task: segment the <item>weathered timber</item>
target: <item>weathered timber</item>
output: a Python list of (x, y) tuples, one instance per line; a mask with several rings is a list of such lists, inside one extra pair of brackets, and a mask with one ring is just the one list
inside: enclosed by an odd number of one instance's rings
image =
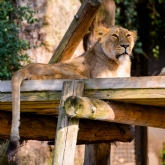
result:
[(83, 37), (87, 32), (95, 16), (95, 15), (101, 4), (101, 1), (99, 0), (85, 0), (87, 1), (83, 1), (83, 3), (78, 11), (69, 27), (60, 43), (52, 57), (49, 63), (55, 63), (58, 61), (64, 61), (70, 59), (75, 50), (79, 44)]
[(110, 158), (111, 144), (109, 143), (100, 143), (98, 144), (87, 144), (85, 147), (85, 165), (109, 165), (110, 163)]
[(147, 127), (139, 126), (135, 126), (135, 138), (134, 142), (135, 146), (134, 145), (135, 149), (135, 161), (136, 163), (134, 164), (139, 165), (148, 165), (148, 138)]
[[(165, 94), (164, 96), (165, 90), (165, 76), (150, 76), (148, 77), (140, 77), (118, 78), (96, 79), (88, 79), (84, 80), (85, 87), (84, 96), (94, 98), (101, 99), (105, 99), (125, 102), (138, 104), (158, 106), (165, 107)], [(23, 82), (21, 86), (21, 107), (22, 105), (21, 112), (33, 112), (41, 114), (57, 114), (57, 111), (54, 111), (53, 104), (55, 104), (54, 107), (58, 106), (61, 97), (62, 85), (65, 80), (29, 80)], [(11, 111), (11, 81), (1, 81), (0, 90), (1, 90), (0, 101), (1, 104), (0, 107), (1, 110)], [(45, 113), (42, 107), (42, 101), (44, 103)], [(29, 107), (25, 106), (29, 104)], [(48, 113), (45, 111), (48, 110)], [(37, 104), (37, 106), (34, 105)]]
[[(118, 78), (101, 78), (85, 79), (83, 80), (85, 85), (85, 89), (88, 90), (95, 90), (118, 89), (156, 89), (165, 88), (165, 76), (150, 76), (146, 77), (138, 77)], [(70, 79), (56, 79), (54, 80), (31, 80), (23, 81), (23, 83), (21, 85), (21, 91), (29, 92), (30, 91), (62, 91), (62, 86), (64, 81), (73, 81)], [(3, 93), (9, 92), (13, 91), (11, 89), (11, 81), (1, 81), (0, 91)]]
[[(58, 115), (58, 109), (60, 101), (28, 101), (24, 102), (25, 101), (21, 102), (21, 107), (20, 105), (21, 112), (33, 113), (34, 114), (51, 115)], [(12, 103), (10, 102), (4, 102), (2, 103), (1, 101), (0, 110), (7, 111), (11, 112), (12, 108)]]
[(83, 81), (65, 81), (63, 85), (62, 96), (60, 104), (59, 111), (57, 127), (55, 142), (55, 146), (54, 150), (53, 161), (52, 165), (60, 165), (64, 164), (73, 165), (74, 161), (75, 149), (76, 149), (77, 137), (79, 125), (79, 119), (75, 118), (68, 117), (64, 109), (64, 101), (70, 96), (81, 96), (83, 95), (84, 85)]
[(129, 124), (144, 126), (149, 126), (154, 127), (165, 128), (165, 121), (164, 123), (165, 117), (165, 108), (156, 107), (152, 106), (145, 106), (133, 104), (115, 102), (115, 101), (106, 101), (96, 99), (92, 99), (85, 97), (79, 97), (73, 96), (75, 97), (69, 97), (65, 102), (64, 106), (67, 114), (73, 117), (83, 118), (87, 118), (89, 119), (106, 121), (113, 122)]
[[(133, 88), (135, 89), (109, 89), (101, 90), (103, 89), (93, 90), (85, 90), (84, 95), (84, 96), (92, 98), (103, 99), (105, 99), (119, 101), (130, 103), (140, 104), (147, 105), (160, 106), (165, 107), (165, 100), (164, 102), (165, 97), (164, 92), (165, 94), (165, 88), (146, 89), (139, 89)], [(21, 92), (21, 105), (28, 104), (29, 101), (30, 102), (45, 102), (45, 106), (50, 107), (48, 102), (56, 101), (53, 103), (59, 104), (59, 101), (61, 97), (61, 92), (55, 92), (57, 91), (52, 92), (48, 91), (43, 91), (45, 92)], [(10, 110), (11, 109), (6, 108), (6, 106), (10, 106), (11, 102), (11, 93), (1, 93), (1, 100), (0, 98), (2, 108), (1, 108), (3, 111), (3, 108)], [(35, 103), (34, 105), (30, 103), (32, 105), (31, 109), (35, 109)], [(24, 112), (28, 112), (25, 106)], [(37, 112), (37, 110), (33, 112)]]
[[(133, 140), (134, 136), (134, 129), (131, 125), (112, 123), (100, 121), (95, 121), (84, 119), (80, 119), (79, 126), (79, 130), (78, 135), (77, 144), (88, 144), (102, 142), (111, 142), (116, 141), (129, 142)], [(20, 130), (20, 134), (21, 140), (31, 140), (50, 141), (54, 141), (56, 129), (57, 127), (57, 118), (53, 116), (39, 115), (33, 114), (27, 113), (29, 114), (23, 113), (22, 112), (20, 123), (21, 121)], [(3, 139), (9, 139), (10, 136), (11, 122), (12, 115), (11, 112), (1, 111), (0, 112), (0, 138)]]

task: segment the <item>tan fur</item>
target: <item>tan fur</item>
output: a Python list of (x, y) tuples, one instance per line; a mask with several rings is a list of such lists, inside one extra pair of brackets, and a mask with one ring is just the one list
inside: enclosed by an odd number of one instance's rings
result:
[(129, 31), (121, 27), (115, 26), (108, 29), (104, 28), (98, 29), (95, 34), (99, 38), (99, 42), (97, 43), (90, 49), (79, 57), (64, 62), (60, 62), (56, 64), (30, 64), (19, 70), (13, 75), (12, 80), (12, 101), (13, 105), (12, 110), (13, 115), (12, 122), (11, 134), (10, 139), (11, 144), (9, 145), (8, 153), (9, 160), (15, 153), (18, 147), (17, 145), (14, 149), (9, 147), (12, 145), (12, 142), (16, 142), (18, 145), (19, 137), (19, 130), (20, 108), (20, 87), (21, 83), (24, 79), (31, 80), (36, 80), (59, 79), (72, 79), (93, 78), (97, 78), (120, 77), (129, 77), (130, 73), (131, 63), (130, 58), (136, 37), (136, 31)]

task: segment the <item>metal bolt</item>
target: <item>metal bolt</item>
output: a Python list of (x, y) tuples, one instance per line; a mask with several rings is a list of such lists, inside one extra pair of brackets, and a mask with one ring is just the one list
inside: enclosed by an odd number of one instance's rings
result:
[(96, 111), (96, 107), (92, 106), (92, 113), (95, 113)]
[(73, 17), (77, 20), (79, 19), (79, 16), (77, 14)]

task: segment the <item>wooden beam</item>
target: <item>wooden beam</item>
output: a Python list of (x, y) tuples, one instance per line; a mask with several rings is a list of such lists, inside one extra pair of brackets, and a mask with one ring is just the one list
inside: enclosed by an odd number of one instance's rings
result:
[[(165, 90), (165, 76), (150, 76), (148, 77), (140, 77), (120, 78), (116, 78), (94, 79), (88, 79), (84, 80), (85, 87), (84, 96), (94, 98), (101, 99), (105, 99), (130, 103), (157, 106), (165, 107), (165, 94), (164, 96)], [(52, 104), (48, 104), (53, 101), (58, 105), (61, 97), (62, 85), (65, 80), (31, 80), (27, 81), (24, 81), (21, 86), (21, 103), (22, 107), (21, 111), (27, 112), (31, 112), (40, 113), (44, 114), (44, 109), (43, 113), (36, 108), (41, 108), (38, 103), (35, 108), (35, 102), (40, 102), (44, 102), (45, 114), (58, 114), (54, 110), (49, 108)], [(0, 100), (1, 106), (0, 104), (0, 109), (10, 111), (11, 109), (11, 81), (1, 81), (1, 87), (0, 85), (1, 91)], [(26, 106), (27, 104), (31, 104), (32, 111)], [(45, 110), (48, 109), (48, 112)]]
[(69, 27), (60, 43), (52, 57), (49, 63), (55, 63), (58, 61), (64, 61), (70, 59), (76, 49), (83, 37), (87, 32), (95, 16), (97, 11), (99, 8), (101, 4), (101, 1), (99, 0), (84, 0), (81, 6), (76, 15), (75, 15), (73, 20)]
[[(78, 139), (77, 143), (80, 144), (91, 144), (101, 142), (109, 142), (118, 141), (129, 142), (133, 140), (134, 136), (134, 129), (135, 128), (130, 125), (112, 123), (99, 121), (95, 121), (84, 119), (80, 119), (79, 126)], [(21, 121), (20, 130), (20, 134), (21, 140), (31, 140), (50, 141), (54, 141), (56, 129), (57, 127), (57, 118), (53, 116), (49, 116), (32, 114), (28, 113), (29, 114), (23, 113), (22, 112), (20, 123)], [(3, 139), (9, 139), (10, 135), (11, 121), (12, 116), (11, 112), (1, 111), (0, 112), (0, 138)]]
[[(85, 79), (83, 80), (85, 84), (85, 89), (88, 90), (92, 90), (119, 89), (160, 89), (160, 88), (164, 89), (165, 87), (165, 76), (150, 76), (146, 77), (137, 77), (117, 78), (103, 78)], [(67, 80), (73, 81), (70, 79), (55, 79), (53, 80), (31, 80), (23, 81), (23, 83), (21, 85), (21, 91), (62, 91), (62, 86), (64, 81), (69, 81)], [(0, 91), (3, 93), (7, 92), (11, 92), (11, 81), (1, 81)]]
[(106, 121), (113, 122), (129, 124), (154, 127), (165, 128), (165, 108), (156, 107), (150, 106), (146, 106), (131, 104), (122, 103), (111, 101), (107, 101), (107, 102), (100, 100), (96, 99), (92, 99), (85, 97), (74, 97), (72, 96), (67, 99), (64, 104), (65, 108), (67, 114), (73, 117), (83, 118), (87, 118), (89, 119)]
[(101, 143), (97, 144), (87, 144), (85, 147), (85, 161), (84, 159), (85, 165), (109, 165), (110, 163), (110, 159), (111, 147), (111, 143)]
[(84, 83), (81, 81), (65, 81), (63, 85), (63, 92), (60, 104), (58, 119), (56, 134), (55, 143), (54, 153), (53, 157), (53, 161), (52, 165), (63, 165), (61, 164), (73, 165), (74, 161), (75, 150), (76, 150), (77, 137), (79, 125), (79, 119), (75, 118), (68, 117), (64, 109), (64, 101), (70, 96), (82, 96), (84, 88)]
[(138, 165), (148, 165), (148, 138), (147, 127), (139, 126), (135, 126), (135, 138), (134, 142), (135, 141), (134, 145), (135, 149), (134, 147), (135, 151), (135, 164)]

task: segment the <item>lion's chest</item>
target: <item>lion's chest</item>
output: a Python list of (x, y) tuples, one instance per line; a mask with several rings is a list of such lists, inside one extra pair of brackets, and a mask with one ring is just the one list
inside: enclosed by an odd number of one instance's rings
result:
[(128, 61), (124, 61), (119, 64), (120, 65), (114, 64), (116, 65), (112, 64), (104, 63), (104, 64), (100, 62), (101, 63), (95, 63), (95, 64), (92, 68), (91, 70), (92, 74), (91, 78), (104, 78), (119, 77), (130, 77), (130, 68), (131, 64), (129, 59)]
[(117, 73), (117, 77), (130, 77), (131, 64), (130, 60), (126, 60), (126, 61), (121, 62), (118, 68), (117, 67), (116, 75)]

